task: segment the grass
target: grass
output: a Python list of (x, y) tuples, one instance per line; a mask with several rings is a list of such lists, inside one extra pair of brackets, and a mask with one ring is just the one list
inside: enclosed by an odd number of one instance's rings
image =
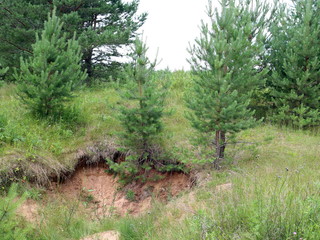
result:
[[(227, 160), (222, 170), (218, 171), (212, 170), (207, 162), (201, 165), (190, 163), (188, 154), (180, 156), (191, 166), (196, 166), (196, 175), (198, 179), (198, 186), (178, 198), (172, 199), (167, 206), (157, 204), (149, 213), (136, 217), (111, 217), (94, 221), (90, 220), (82, 211), (79, 202), (71, 202), (67, 204), (55, 203), (48, 204), (43, 211), (41, 225), (32, 225), (33, 235), (29, 239), (79, 239), (87, 235), (108, 230), (118, 230), (121, 234), (121, 239), (130, 240), (136, 239), (161, 240), (170, 239), (196, 240), (253, 239), (318, 240), (320, 235), (320, 183), (319, 179), (320, 167), (319, 163), (320, 157), (320, 135), (316, 132), (296, 130), (266, 124), (239, 133), (236, 140), (247, 143), (227, 145)], [(0, 157), (0, 172), (20, 170), (15, 167), (36, 168), (28, 174), (35, 174), (37, 164), (57, 172), (74, 167), (77, 151), (107, 138), (117, 138), (118, 133), (122, 130), (115, 111), (120, 100), (117, 86), (81, 90), (72, 103), (82, 111), (83, 124), (75, 127), (63, 123), (51, 124), (45, 121), (37, 121), (25, 111), (14, 96), (15, 87), (11, 85), (0, 88), (0, 112), (7, 117), (8, 123), (5, 130), (9, 140), (1, 146)], [(165, 128), (163, 145), (172, 150), (177, 149), (177, 155), (193, 149), (190, 140), (194, 133), (184, 115), (185, 109), (182, 98), (184, 90), (189, 84), (188, 76), (182, 72), (178, 72), (168, 77), (172, 84), (167, 104), (173, 112), (164, 119)], [(233, 186), (228, 190), (218, 190), (217, 186), (230, 182)], [(28, 189), (29, 195), (36, 199), (43, 193)], [(132, 199), (132, 193), (128, 193), (128, 197)]]
[[(184, 239), (188, 240), (195, 239), (262, 239), (317, 239), (320, 233), (319, 216), (320, 206), (319, 183), (318, 176), (320, 167), (316, 164), (320, 156), (318, 148), (320, 137), (305, 132), (286, 129), (281, 129), (268, 125), (242, 132), (239, 138), (243, 140), (257, 143), (254, 153), (250, 147), (240, 146), (229, 147), (228, 153), (237, 159), (237, 163), (227, 166), (221, 171), (201, 170), (201, 174), (206, 177), (200, 179), (200, 186), (180, 198), (173, 200), (167, 206), (154, 210), (155, 218), (141, 220), (149, 224), (148, 228), (144, 225), (140, 227), (138, 221), (131, 221), (129, 229), (125, 228), (120, 231), (125, 232), (123, 239), (137, 239), (135, 233), (142, 239)], [(232, 190), (218, 191), (216, 185), (232, 182)]]
[(35, 174), (31, 169), (36, 165), (49, 175), (53, 172), (57, 173), (72, 169), (76, 160), (76, 154), (79, 149), (83, 149), (94, 142), (103, 140), (107, 136), (111, 136), (116, 135), (120, 127), (115, 115), (112, 112), (115, 107), (119, 97), (117, 93), (114, 89), (105, 88), (98, 91), (87, 90), (79, 91), (72, 104), (81, 110), (82, 124), (75, 126), (69, 125), (62, 122), (58, 123), (54, 123), (44, 120), (36, 119), (28, 113), (15, 97), (15, 86), (10, 85), (1, 88), (1, 99), (0, 104), (1, 114), (7, 117), (7, 124), (4, 131), (0, 151), (0, 172), (6, 172), (23, 170), (23, 174), (30, 178)]
[[(84, 232), (85, 226), (77, 225), (77, 231), (84, 231), (83, 234), (114, 229), (120, 232), (123, 239), (187, 239), (231, 239), (313, 239), (317, 240), (320, 233), (320, 197), (319, 192), (320, 184), (318, 177), (320, 168), (317, 164), (320, 155), (318, 150), (319, 136), (315, 136), (302, 132), (285, 129), (280, 129), (267, 125), (243, 132), (239, 138), (248, 141), (255, 141), (259, 143), (256, 150), (257, 154), (252, 154), (252, 149), (239, 146), (229, 147), (229, 153), (237, 159), (237, 163), (226, 167), (221, 171), (201, 170), (202, 178), (199, 186), (177, 199), (172, 200), (167, 206), (156, 206), (150, 213), (137, 218), (131, 217), (109, 219), (105, 221), (112, 221), (113, 225), (104, 225), (100, 222), (92, 223), (94, 227)], [(232, 182), (232, 190), (217, 191), (216, 185)], [(81, 236), (67, 234), (66, 236)], [(56, 216), (55, 212), (52, 216)]]
[[(76, 93), (77, 97), (70, 103), (70, 108), (79, 113), (78, 120), (80, 124), (71, 124), (63, 121), (55, 123), (42, 119), (37, 119), (32, 116), (18, 100), (15, 93), (16, 89), (14, 85), (6, 85), (0, 88), (0, 114), (8, 120), (3, 132), (0, 131), (0, 174), (3, 179), (12, 179), (24, 177), (30, 180), (36, 178), (35, 180), (40, 184), (47, 183), (49, 175), (57, 175), (72, 170), (77, 160), (77, 154), (79, 150), (85, 150), (87, 146), (91, 146), (106, 139), (115, 139), (120, 143), (119, 134), (122, 130), (118, 117), (117, 109), (121, 101), (119, 87), (116, 83), (94, 88), (86, 88)], [(183, 146), (192, 132), (188, 123), (184, 117), (185, 108), (181, 99), (184, 84), (181, 83), (182, 79), (189, 79), (182, 76), (189, 76), (182, 72), (177, 72), (176, 75), (161, 74), (162, 81), (171, 81), (173, 84), (167, 102), (169, 108), (171, 113), (164, 120), (166, 128), (162, 138), (167, 141), (162, 141), (162, 145), (166, 148), (171, 148), (176, 145)], [(36, 173), (41, 172), (44, 174), (40, 176)]]

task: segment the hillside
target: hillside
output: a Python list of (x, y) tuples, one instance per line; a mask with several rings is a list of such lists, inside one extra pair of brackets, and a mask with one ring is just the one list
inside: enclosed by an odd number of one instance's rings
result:
[[(79, 112), (76, 119), (68, 119), (67, 123), (62, 121), (57, 123), (52, 123), (44, 119), (36, 121), (19, 102), (15, 94), (15, 86), (9, 85), (0, 89), (2, 115), (8, 119), (4, 132), (1, 132), (1, 147), (0, 151), (1, 161), (0, 166), (3, 174), (8, 174), (8, 178), (17, 175), (20, 177), (32, 178), (34, 174), (34, 168), (40, 168), (43, 175), (36, 177), (35, 181), (40, 184), (46, 184), (50, 175), (58, 175), (73, 170), (76, 165), (79, 158), (88, 151), (88, 148), (93, 148), (102, 143), (110, 144), (110, 149), (114, 148), (113, 144), (117, 144), (121, 147), (121, 126), (118, 119), (119, 114), (117, 110), (122, 103), (119, 96), (121, 90), (115, 86), (99, 87), (92, 89), (85, 89), (76, 93), (77, 96), (70, 105), (74, 111)], [(192, 131), (187, 121), (184, 117), (184, 112), (185, 108), (181, 97), (184, 94), (180, 92), (182, 86), (172, 92), (168, 98), (168, 105), (170, 113), (165, 120), (166, 127), (164, 135), (165, 142), (160, 143), (168, 147), (176, 145), (178, 147), (185, 144)], [(171, 87), (174, 88), (181, 84), (177, 82)], [(177, 75), (183, 75), (183, 73), (177, 73)], [(18, 167), (19, 171), (15, 171)]]
[(191, 13), (187, 21), (178, 16), (186, 12), (187, 4), (171, 4), (161, 1), (155, 6), (162, 19), (170, 16), (169, 11), (175, 14), (174, 20), (160, 21), (151, 27), (161, 35), (156, 42), (170, 48), (171, 60), (178, 59), (185, 62), (183, 70), (173, 70), (175, 63), (163, 70), (160, 58), (150, 58), (147, 37), (140, 31), (150, 16), (138, 9), (147, 1), (56, 0), (52, 1), (0, 0), (0, 159), (0, 240), (320, 240), (320, 230), (320, 131), (320, 0), (263, 1), (257, 0), (229, 0), (209, 1), (195, 36), (184, 54), (173, 40), (184, 31), (191, 33), (195, 15)]
[[(32, 230), (31, 235), (40, 239), (77, 239), (90, 233), (112, 230), (119, 231), (122, 239), (279, 239), (299, 239), (299, 234), (306, 239), (316, 239), (319, 229), (319, 184), (318, 177), (320, 169), (317, 164), (320, 155), (319, 136), (306, 131), (297, 131), (264, 124), (253, 129), (241, 132), (237, 137), (238, 144), (230, 144), (227, 149), (227, 162), (221, 170), (217, 171), (210, 170), (210, 163), (194, 164), (190, 153), (182, 155), (182, 160), (187, 164), (190, 171), (189, 175), (195, 185), (191, 188), (182, 187), (173, 196), (168, 187), (164, 188), (167, 193), (165, 199), (157, 198), (155, 194), (151, 201), (151, 205), (133, 216), (122, 217), (117, 214), (116, 207), (114, 214), (92, 219), (96, 197), (89, 192), (80, 198), (70, 198), (63, 191), (54, 195), (43, 188), (35, 188), (35, 184), (46, 186), (57, 176), (68, 176), (61, 187), (73, 191), (70, 187), (62, 187), (66, 184), (75, 185), (74, 180), (69, 180), (82, 155), (89, 154), (92, 158), (104, 151), (96, 146), (112, 149), (121, 143), (121, 127), (117, 118), (117, 106), (121, 87), (111, 85), (79, 91), (76, 98), (72, 102), (82, 114), (80, 125), (72, 126), (63, 123), (49, 124), (45, 121), (36, 122), (20, 105), (14, 95), (15, 88), (12, 84), (1, 88), (1, 108), (9, 119), (6, 129), (2, 134), (1, 163), (2, 180), (18, 180), (21, 191), (26, 191), (33, 200), (28, 200), (27, 207), (34, 208), (34, 204), (41, 206), (40, 211), (38, 206), (33, 211), (31, 226), (40, 224), (40, 228)], [(169, 99), (167, 103), (173, 111), (165, 118), (166, 128), (161, 145), (172, 151), (178, 149), (181, 154), (194, 149), (190, 141), (193, 132), (184, 116), (183, 95), (183, 88), (188, 82), (188, 75), (177, 72), (167, 80), (172, 82)], [(131, 211), (135, 212), (135, 198), (144, 187), (123, 188), (122, 195), (128, 205), (118, 205), (120, 211), (126, 212), (126, 206), (131, 206)], [(28, 179), (33, 185), (26, 184)], [(83, 224), (91, 219), (90, 224)]]

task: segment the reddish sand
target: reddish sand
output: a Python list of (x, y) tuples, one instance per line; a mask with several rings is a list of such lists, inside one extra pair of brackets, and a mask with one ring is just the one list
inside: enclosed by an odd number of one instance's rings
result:
[(67, 197), (79, 197), (91, 203), (90, 206), (94, 209), (97, 216), (107, 216), (113, 214), (117, 214), (124, 215), (128, 213), (136, 215), (150, 208), (152, 199), (154, 197), (159, 200), (166, 201), (168, 198), (176, 196), (180, 192), (190, 187), (189, 177), (187, 175), (175, 173), (171, 174), (161, 174), (151, 171), (148, 176), (150, 177), (158, 175), (162, 178), (157, 181), (150, 181), (146, 183), (133, 182), (125, 187), (121, 189), (118, 183), (118, 179), (112, 175), (105, 172), (106, 168), (105, 166), (96, 166), (94, 167), (83, 167), (78, 169), (73, 176), (58, 188), (59, 193)]
[[(191, 182), (189, 176), (181, 173), (157, 173), (151, 170), (148, 174), (149, 179), (161, 179), (156, 181), (150, 181), (143, 183), (135, 181), (122, 188), (121, 189), (117, 178), (105, 171), (107, 169), (105, 165), (97, 165), (99, 166), (81, 167), (77, 168), (73, 175), (62, 184), (53, 188), (47, 195), (49, 200), (62, 197), (67, 200), (79, 200), (86, 203), (91, 216), (95, 218), (101, 218), (110, 216), (115, 214), (120, 215), (130, 214), (135, 215), (148, 211), (152, 204), (153, 199), (159, 200), (164, 202), (168, 201), (171, 197), (177, 196), (180, 192), (191, 187)], [(38, 205), (35, 201), (28, 201), (21, 206), (20, 214), (30, 221), (36, 221)]]

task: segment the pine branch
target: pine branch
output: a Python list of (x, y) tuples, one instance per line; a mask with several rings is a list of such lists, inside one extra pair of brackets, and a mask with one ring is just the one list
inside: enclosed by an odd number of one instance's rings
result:
[[(5, 7), (1, 7), (12, 16), (14, 16), (14, 13), (12, 11)], [(12, 18), (15, 20), (25, 27), (27, 27), (27, 25), (20, 20), (14, 17)], [(3, 4), (1, 3), (0, 3), (1, 6)]]
[(29, 54), (33, 55), (33, 52), (32, 51), (21, 47), (8, 40), (1, 38), (0, 39), (0, 40), (5, 42), (25, 52), (31, 53)]
[(77, 11), (82, 7), (83, 3), (81, 3), (72, 11)]

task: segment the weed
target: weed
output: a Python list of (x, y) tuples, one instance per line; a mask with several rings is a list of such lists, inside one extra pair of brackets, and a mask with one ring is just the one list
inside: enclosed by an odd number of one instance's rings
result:
[(126, 191), (126, 199), (132, 202), (136, 200), (135, 192), (132, 190), (130, 189)]

